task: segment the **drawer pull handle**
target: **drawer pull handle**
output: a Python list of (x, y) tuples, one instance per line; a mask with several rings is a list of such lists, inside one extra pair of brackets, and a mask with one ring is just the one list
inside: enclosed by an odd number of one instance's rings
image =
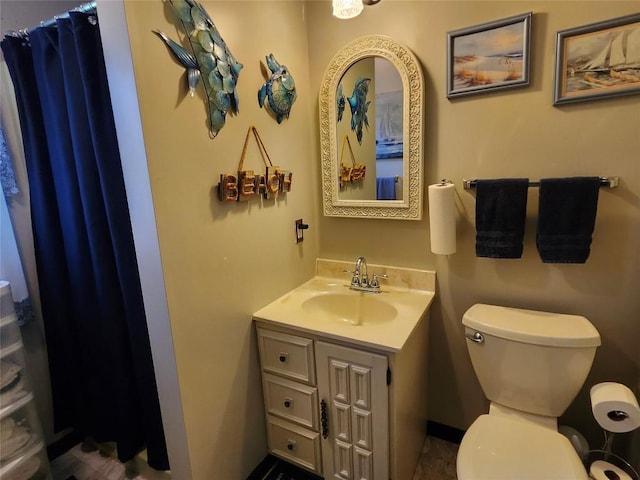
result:
[(295, 449), (296, 443), (296, 442), (292, 440), (288, 440), (287, 443), (287, 448), (289, 451), (293, 451)]
[(327, 404), (324, 398), (321, 402), (321, 429), (322, 437), (327, 440), (328, 434), (328, 419)]
[(286, 363), (288, 359), (288, 353), (282, 352), (281, 352), (279, 356), (279, 361), (282, 363)]
[(289, 408), (292, 406), (293, 402), (293, 400), (289, 398), (285, 398), (284, 403), (283, 401), (284, 407)]

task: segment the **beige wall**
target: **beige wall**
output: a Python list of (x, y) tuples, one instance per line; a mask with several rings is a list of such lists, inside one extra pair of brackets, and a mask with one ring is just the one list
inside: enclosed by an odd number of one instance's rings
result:
[[(165, 46), (151, 31), (158, 28), (177, 41), (178, 37), (168, 5), (158, 1), (133, 1), (125, 3), (140, 105), (178, 375), (193, 479), (244, 479), (267, 453), (257, 349), (250, 314), (311, 276), (318, 251), (317, 198), (317, 168), (313, 161), (315, 126), (313, 108), (316, 96), (309, 88), (305, 12), (303, 2), (203, 2), (225, 41), (244, 67), (239, 78), (240, 115), (227, 116), (227, 124), (213, 141), (208, 138), (203, 99), (185, 96), (185, 70), (174, 61)], [(293, 171), (293, 190), (276, 201), (256, 200), (239, 203), (221, 203), (217, 198), (216, 187), (220, 174), (236, 172), (247, 128), (255, 124), (274, 163)], [(273, 53), (278, 61), (287, 65), (296, 80), (298, 99), (293, 106), (290, 119), (279, 124), (257, 105), (257, 91), (266, 80), (260, 70), (267, 54)], [(252, 138), (244, 164), (245, 169), (265, 170)], [(303, 243), (295, 245), (294, 220), (302, 217), (310, 226)]]
[[(585, 315), (597, 326), (603, 342), (584, 388), (562, 421), (588, 434), (594, 448), (600, 448), (601, 434), (591, 414), (587, 388), (605, 379), (637, 387), (640, 361), (638, 320), (640, 312), (637, 278), (640, 268), (640, 176), (638, 157), (640, 147), (639, 95), (559, 107), (552, 107), (555, 32), (639, 11), (637, 2), (621, 1), (524, 2), (484, 1), (400, 1), (386, 0), (349, 22), (330, 17), (327, 2), (309, 2), (310, 76), (314, 93), (319, 90), (319, 79), (327, 62), (341, 45), (365, 34), (386, 34), (412, 48), (423, 66), (426, 79), (425, 186), (447, 177), (457, 185), (458, 231), (458, 253), (448, 258), (430, 254), (428, 216), (419, 222), (364, 220), (320, 217), (320, 253), (323, 257), (350, 260), (364, 254), (370, 262), (438, 270), (437, 300), (432, 309), (430, 365), (430, 419), (464, 429), (488, 407), (468, 359), (461, 323), (462, 313), (476, 301)], [(535, 248), (538, 190), (529, 191), (524, 255), (520, 260), (476, 259), (474, 251), (475, 202), (473, 193), (462, 189), (462, 178), (541, 177), (617, 174), (623, 179), (619, 189), (601, 191), (592, 254), (586, 265), (551, 265), (541, 263)], [(451, 100), (446, 99), (446, 32), (532, 11), (531, 83), (529, 87)]]

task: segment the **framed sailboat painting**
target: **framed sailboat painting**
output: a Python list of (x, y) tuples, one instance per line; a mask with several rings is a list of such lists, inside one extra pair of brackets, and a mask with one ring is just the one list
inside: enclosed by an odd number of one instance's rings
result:
[(553, 105), (589, 100), (593, 100), (640, 93), (640, 13), (574, 28), (558, 31), (556, 35), (556, 56)]

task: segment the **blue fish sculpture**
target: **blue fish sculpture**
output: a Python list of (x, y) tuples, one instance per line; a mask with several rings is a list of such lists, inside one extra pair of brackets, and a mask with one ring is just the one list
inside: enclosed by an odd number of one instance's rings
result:
[(272, 53), (265, 57), (268, 68), (271, 72), (271, 76), (262, 86), (258, 92), (258, 104), (262, 108), (266, 100), (270, 110), (275, 116), (279, 125), (285, 117), (288, 118), (293, 104), (297, 98), (297, 94), (293, 77), (287, 67), (277, 62)]
[(351, 96), (346, 99), (349, 103), (352, 116), (351, 121), (351, 129), (356, 132), (356, 136), (359, 143), (362, 144), (363, 128), (363, 123), (368, 130), (369, 124), (367, 114), (368, 109), (371, 102), (367, 100), (368, 89), (371, 79), (359, 77), (355, 83), (353, 92)]
[(194, 97), (196, 88), (202, 79), (207, 104), (209, 135), (214, 139), (225, 125), (227, 113), (239, 113), (239, 101), (237, 89), (238, 78), (243, 65), (237, 61), (222, 38), (211, 18), (199, 2), (195, 0), (168, 0), (176, 14), (187, 36), (192, 52), (186, 49), (159, 30), (154, 31), (165, 43), (178, 61), (186, 68), (190, 96)]
[(346, 104), (345, 97), (343, 93), (342, 84), (339, 84), (337, 91), (336, 99), (337, 117), (337, 122), (340, 122), (342, 119)]

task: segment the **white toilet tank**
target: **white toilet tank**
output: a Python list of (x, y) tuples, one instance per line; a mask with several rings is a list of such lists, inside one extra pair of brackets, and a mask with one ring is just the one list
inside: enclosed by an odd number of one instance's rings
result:
[(551, 313), (484, 304), (475, 304), (463, 316), (468, 349), (474, 369), (487, 398), (495, 403), (528, 413), (559, 418), (573, 400), (582, 386), (591, 367), (596, 349), (601, 344), (599, 333), (587, 319), (581, 316)]

